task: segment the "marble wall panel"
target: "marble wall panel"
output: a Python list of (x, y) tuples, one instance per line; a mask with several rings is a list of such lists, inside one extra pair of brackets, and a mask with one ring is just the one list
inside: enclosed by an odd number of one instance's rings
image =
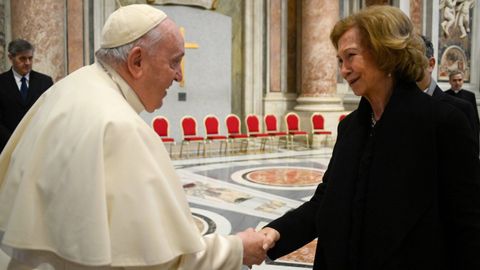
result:
[(38, 71), (50, 75), (56, 82), (66, 75), (65, 42), (65, 18), (66, 2), (63, 0), (45, 0), (41, 1), (29, 0), (16, 0), (10, 2), (11, 8), (11, 19), (12, 39), (21, 38), (25, 39), (31, 42), (35, 46), (34, 64), (33, 68)]
[(282, 9), (281, 4), (281, 0), (271, 0), (269, 10), (270, 8), (269, 29), (269, 46), (270, 82), (270, 92), (281, 92), (281, 63), (282, 51), (281, 52), (282, 46), (282, 18), (281, 13)]
[(5, 6), (3, 2), (0, 2), (0, 73), (5, 71), (8, 68), (4, 65), (5, 61), (5, 57), (7, 56), (6, 50), (7, 51), (5, 40)]
[(298, 38), (297, 32), (298, 25), (297, 21), (298, 17), (297, 15), (298, 9), (297, 10), (298, 2), (295, 0), (288, 0), (288, 11), (287, 34), (287, 87), (286, 92), (291, 93), (296, 93), (298, 88), (296, 83), (298, 82), (297, 77), (300, 77), (300, 72), (298, 68), (297, 38)]
[(67, 41), (68, 68), (67, 72), (70, 73), (83, 66), (84, 64), (84, 35), (83, 12), (83, 0), (68, 0), (67, 3), (67, 32), (68, 30)]
[(423, 0), (411, 0), (410, 3), (410, 17), (413, 24), (416, 32), (420, 34), (423, 33)]

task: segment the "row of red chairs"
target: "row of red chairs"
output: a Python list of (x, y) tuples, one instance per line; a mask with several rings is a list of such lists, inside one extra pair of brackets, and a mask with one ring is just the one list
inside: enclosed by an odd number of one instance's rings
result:
[[(240, 142), (240, 151), (248, 149), (249, 139), (260, 140), (260, 149), (264, 151), (267, 143), (277, 137), (279, 144), (283, 139), (286, 148), (292, 148), (296, 137), (303, 137), (306, 147), (309, 148), (308, 132), (301, 130), (299, 117), (295, 112), (291, 112), (284, 116), (286, 131), (279, 131), (277, 117), (273, 114), (268, 114), (264, 116), (265, 132), (263, 132), (258, 115), (250, 114), (246, 116), (245, 121), (247, 133), (245, 134), (241, 132), (241, 120), (236, 114), (228, 114), (225, 119), (228, 134), (224, 135), (220, 134), (219, 127), (220, 124), (218, 118), (214, 115), (208, 115), (203, 119), (206, 137), (199, 135), (197, 131), (197, 122), (195, 117), (187, 115), (180, 120), (183, 134), (183, 138), (180, 150), (180, 157), (182, 157), (184, 146), (194, 142), (198, 143), (197, 150), (198, 156), (203, 145), (203, 155), (205, 155), (205, 144), (219, 140), (220, 144), (220, 153), (227, 153), (228, 146), (229, 142)], [(160, 137), (164, 143), (170, 144), (170, 155), (175, 140), (169, 136), (169, 122), (167, 118), (163, 116), (156, 116), (152, 121), (152, 127)], [(329, 136), (333, 133), (324, 129), (324, 117), (319, 113), (313, 113), (311, 116), (312, 134)]]

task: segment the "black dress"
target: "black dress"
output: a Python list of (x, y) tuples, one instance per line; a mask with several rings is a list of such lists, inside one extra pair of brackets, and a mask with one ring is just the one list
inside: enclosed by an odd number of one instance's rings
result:
[(480, 269), (480, 187), (480, 164), (474, 148), (473, 132), (462, 112), (450, 105), (436, 100), (418, 90), (415, 83), (403, 83), (396, 86), (380, 120), (371, 131), (371, 107), (363, 97), (357, 109), (340, 122), (337, 139), (329, 165), (323, 179), (311, 200), (267, 225), (279, 231), (282, 237), (267, 254), (272, 260), (297, 249), (318, 237), (318, 241), (313, 269), (330, 270), (375, 269), (401, 270)]

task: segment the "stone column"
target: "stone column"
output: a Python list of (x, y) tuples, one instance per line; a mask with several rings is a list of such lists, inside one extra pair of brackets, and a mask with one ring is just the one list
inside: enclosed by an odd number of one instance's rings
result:
[(315, 111), (326, 112), (336, 112), (344, 110), (341, 98), (336, 95), (337, 77), (337, 72), (338, 66), (335, 49), (331, 43), (329, 36), (332, 28), (339, 18), (339, 5), (338, 1), (326, 0), (303, 0), (302, 3), (301, 63), (301, 86), (299, 98), (297, 99), (298, 105), (294, 107), (296, 111), (300, 111), (311, 112)]
[(410, 17), (415, 29), (416, 33), (421, 34), (423, 33), (423, 0), (411, 0), (410, 3)]
[[(301, 53), (300, 60), (301, 78), (299, 90), (299, 95), (294, 111), (301, 117), (301, 129), (310, 132), (311, 128), (311, 116), (313, 112), (321, 112), (325, 120), (325, 130), (332, 131), (334, 137), (336, 134), (339, 116), (345, 113), (342, 98), (337, 93), (337, 79), (338, 61), (336, 57), (336, 51), (329, 38), (331, 30), (335, 24), (339, 19), (339, 1), (331, 0), (302, 0), (301, 13), (301, 32), (300, 49)], [(311, 135), (311, 146), (314, 148), (321, 147), (319, 136)]]
[(84, 11), (83, 0), (67, 0), (67, 33), (68, 31), (67, 40), (67, 59), (68, 64), (67, 73), (71, 73), (77, 69), (81, 68), (85, 64), (84, 53), (84, 23), (83, 25), (84, 17)]
[(10, 2), (11, 8), (11, 27), (12, 39), (22, 38), (27, 40), (33, 44), (35, 49), (33, 69), (49, 75), (56, 81), (65, 76), (66, 72), (65, 16), (66, 4), (66, 0), (44, 0), (40, 1), (34, 0), (16, 0)]

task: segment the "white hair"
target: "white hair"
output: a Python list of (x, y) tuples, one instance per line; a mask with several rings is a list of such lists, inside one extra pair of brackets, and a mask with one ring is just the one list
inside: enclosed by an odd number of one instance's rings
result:
[(139, 38), (127, 44), (120, 46), (112, 48), (102, 48), (98, 49), (95, 53), (96, 58), (102, 62), (111, 65), (115, 65), (125, 63), (131, 50), (135, 47), (147, 48), (147, 53), (149, 52), (148, 48), (155, 46), (162, 38), (164, 33), (161, 32), (158, 27), (155, 27), (149, 31), (145, 34)]

